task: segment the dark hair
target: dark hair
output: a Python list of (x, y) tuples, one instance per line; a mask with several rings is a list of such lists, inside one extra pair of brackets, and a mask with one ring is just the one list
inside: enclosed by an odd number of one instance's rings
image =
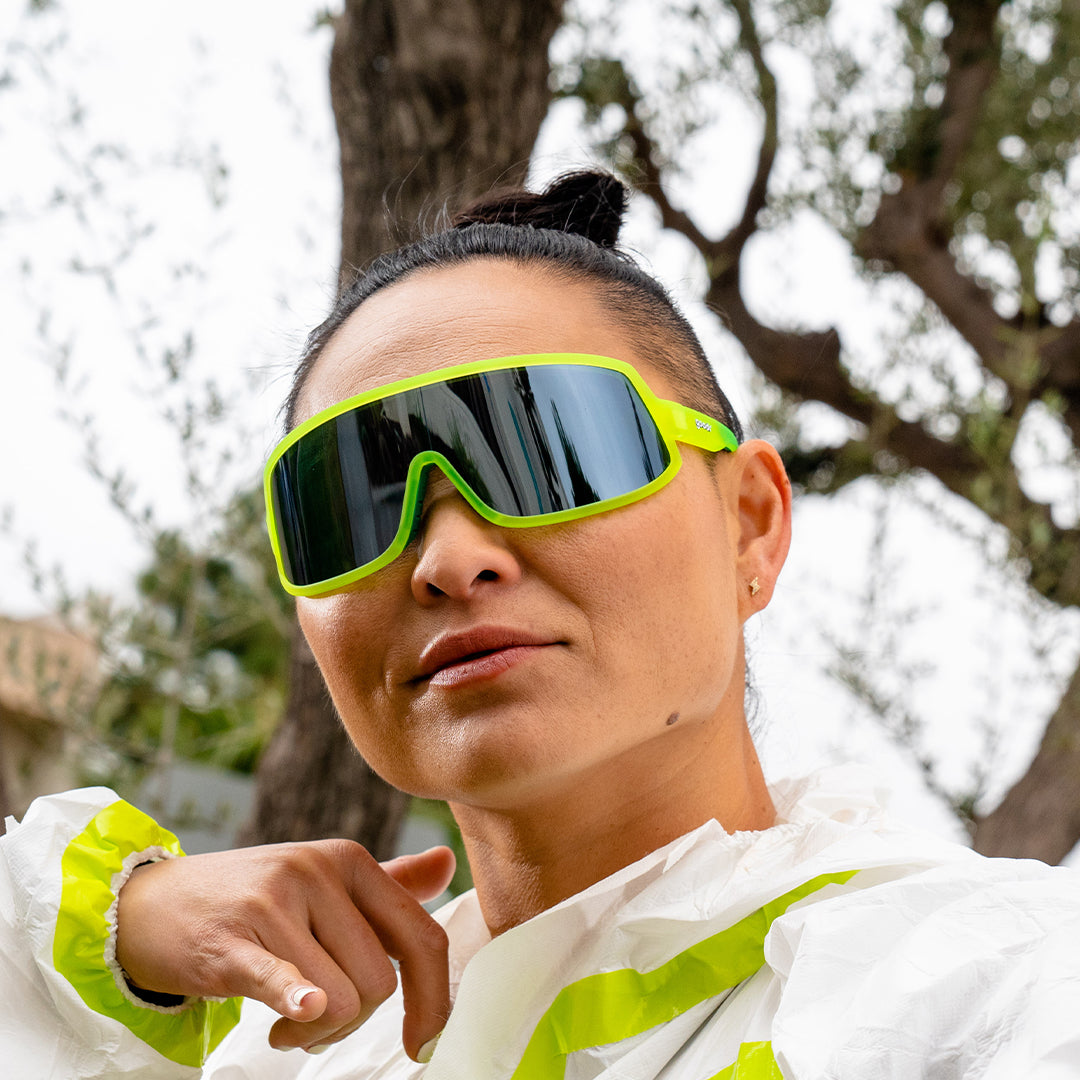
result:
[(285, 407), (286, 428), (292, 428), (299, 394), (318, 356), (341, 325), (371, 295), (421, 269), (451, 266), (477, 259), (502, 259), (539, 268), (555, 277), (588, 282), (608, 309), (641, 341), (650, 361), (681, 389), (682, 402), (725, 422), (741, 442), (743, 431), (726, 396), (720, 389), (695, 333), (663, 287), (616, 244), (627, 202), (627, 189), (614, 175), (599, 171), (578, 171), (560, 176), (539, 194), (520, 189), (492, 193), (463, 208), (451, 220), (449, 228), (376, 258), (341, 294), (328, 318), (310, 334), (294, 376)]

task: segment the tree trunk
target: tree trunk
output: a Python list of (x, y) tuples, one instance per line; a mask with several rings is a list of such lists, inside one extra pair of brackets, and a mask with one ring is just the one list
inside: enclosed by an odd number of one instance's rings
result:
[(349, 0), (337, 21), (330, 67), (330, 88), (340, 142), (343, 195), (341, 271), (344, 278), (384, 249), (415, 237), (446, 203), (457, 205), (496, 186), (522, 183), (540, 125), (550, 104), (548, 44), (561, 19), (562, 0)]
[[(561, 19), (562, 0), (347, 0), (343, 13), (334, 20), (335, 34), (330, 64), (330, 89), (340, 142), (343, 191), (341, 281), (385, 249), (418, 235), (445, 203), (459, 204), (498, 185), (522, 183), (535, 139), (550, 102), (548, 44)], [(342, 729), (311, 653), (297, 631), (293, 651), (290, 695), (283, 721), (258, 768), (255, 819), (242, 831), (243, 844), (337, 836), (359, 840), (381, 859), (392, 853), (408, 798), (383, 782), (360, 758)]]
[(977, 820), (973, 841), (975, 849), (985, 855), (1040, 859), (1052, 865), (1059, 863), (1080, 840), (1080, 742), (1080, 670), (1078, 666), (1046, 730), (1037, 753), (1028, 769), (993, 812)]

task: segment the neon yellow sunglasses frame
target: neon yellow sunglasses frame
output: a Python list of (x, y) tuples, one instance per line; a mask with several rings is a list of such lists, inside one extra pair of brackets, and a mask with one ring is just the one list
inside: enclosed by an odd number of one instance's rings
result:
[[(281, 582), (286, 591), (295, 596), (318, 597), (338, 592), (390, 564), (405, 550), (414, 532), (423, 475), (431, 465), (440, 469), (480, 517), (501, 527), (518, 528), (565, 523), (631, 504), (661, 489), (674, 478), (682, 464), (678, 443), (694, 446), (709, 452), (735, 451), (739, 442), (730, 428), (714, 418), (677, 402), (658, 398), (633, 366), (613, 358), (577, 353), (543, 353), (494, 358), (435, 370), (390, 383), (344, 400), (317, 413), (287, 434), (272, 451), (264, 470), (264, 494), (267, 526)], [(622, 374), (638, 393), (668, 450), (669, 463), (662, 473), (648, 484), (622, 495), (578, 507), (540, 515), (514, 516), (501, 513), (484, 504), (445, 456), (437, 451), (423, 450), (412, 459), (408, 468), (399, 529), (388, 549), (372, 561), (331, 578), (306, 585), (296, 585), (288, 579), (282, 555), (272, 489), (272, 473), (283, 454), (310, 431), (358, 407), (395, 394), (475, 374), (508, 369), (553, 365), (605, 368)]]

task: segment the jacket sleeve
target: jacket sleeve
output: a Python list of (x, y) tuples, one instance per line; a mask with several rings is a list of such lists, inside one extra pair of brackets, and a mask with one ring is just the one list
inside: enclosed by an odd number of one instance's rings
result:
[(0, 839), (0, 949), (4, 958), (4, 977), (0, 982), (0, 1047), (3, 1055), (1, 1073), (38, 1080), (94, 1080), (100, 1078), (174, 1080), (201, 1076), (201, 1063), (239, 1018), (239, 1001), (185, 1000), (171, 1006), (154, 1006), (132, 994), (115, 959), (115, 915), (118, 891), (136, 865), (183, 854), (174, 835), (105, 788), (89, 788), (36, 800), (20, 824), (8, 818), (6, 835)]

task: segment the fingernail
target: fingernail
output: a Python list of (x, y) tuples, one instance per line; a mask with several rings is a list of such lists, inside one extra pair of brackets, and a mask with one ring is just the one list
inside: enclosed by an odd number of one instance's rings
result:
[(295, 988), (289, 999), (293, 1005), (298, 1008), (302, 1006), (303, 1002), (310, 994), (315, 993), (317, 988), (309, 986), (302, 986)]
[(324, 1043), (320, 1044), (315, 1044), (307, 1048), (306, 1051), (308, 1054), (315, 1055), (321, 1054), (327, 1051), (332, 1044), (328, 1043)]
[(441, 1037), (441, 1032), (422, 1045), (417, 1054), (416, 1060), (420, 1063), (425, 1064), (429, 1063)]

